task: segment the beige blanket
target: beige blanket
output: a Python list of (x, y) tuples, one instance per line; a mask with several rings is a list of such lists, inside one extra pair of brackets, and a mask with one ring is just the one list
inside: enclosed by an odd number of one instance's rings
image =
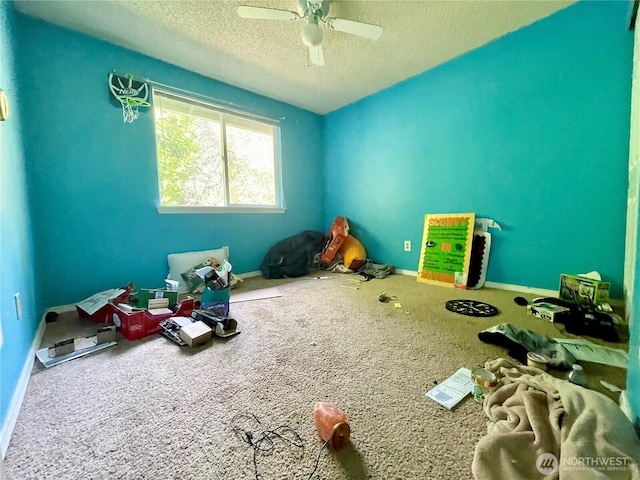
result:
[(615, 402), (600, 393), (580, 387), (552, 376), (538, 369), (517, 364), (506, 359), (497, 359), (486, 364), (485, 368), (495, 373), (500, 379), (497, 389), (484, 400), (484, 412), (489, 418), (487, 435), (480, 439), (476, 447), (472, 468), (476, 480), (516, 480), (549, 479), (572, 480), (609, 479), (640, 479), (640, 441), (631, 423)]

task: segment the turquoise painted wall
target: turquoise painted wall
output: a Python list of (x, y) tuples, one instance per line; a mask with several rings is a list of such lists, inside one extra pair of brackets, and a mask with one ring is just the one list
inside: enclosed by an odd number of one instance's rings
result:
[[(416, 270), (425, 212), (473, 211), (500, 221), (505, 231), (496, 233), (488, 280), (556, 289), (559, 273), (596, 269), (613, 282), (615, 295), (621, 295), (624, 237), (632, 36), (625, 28), (627, 3), (584, 2), (324, 118), (282, 103), (273, 101), (79, 34), (13, 13), (6, 0), (0, 0), (0, 85), (9, 95), (13, 109), (11, 121), (0, 123), (1, 305), (4, 345), (0, 351), (0, 422), (5, 423), (8, 404), (36, 331), (39, 315), (48, 306), (74, 302), (97, 291), (133, 280), (141, 286), (157, 286), (165, 276), (167, 253), (229, 244), (236, 272), (256, 270), (267, 248), (280, 238), (307, 228), (324, 230), (338, 213), (349, 216), (355, 235), (363, 241), (372, 259)], [(287, 212), (283, 215), (158, 215), (155, 209), (157, 193), (152, 118), (147, 112), (131, 125), (123, 125), (120, 111), (110, 104), (105, 76), (113, 68), (238, 104), (259, 114), (281, 118)], [(634, 411), (640, 412), (639, 322), (634, 322), (628, 386)], [(23, 292), (24, 321), (15, 320), (13, 293)], [(406, 254), (400, 249), (405, 238), (413, 241), (414, 251)], [(640, 285), (634, 303), (640, 309)]]
[[(373, 260), (417, 271), (425, 213), (471, 212), (497, 220), (504, 229), (494, 233), (488, 276), (489, 281), (557, 290), (561, 273), (581, 273), (597, 269), (612, 285), (614, 297), (622, 297), (633, 34), (627, 28), (628, 2), (586, 2), (578, 4), (384, 91), (328, 115), (325, 122), (326, 224), (339, 214), (349, 217), (354, 235), (361, 240)], [(402, 243), (407, 239), (413, 242), (413, 251), (405, 254)]]
[[(15, 24), (13, 10), (8, 1), (0, 0), (0, 88), (7, 94), (10, 110), (8, 121), (0, 122), (0, 273), (0, 322), (4, 341), (0, 349), (0, 431), (5, 432), (9, 408), (22, 368), (25, 363), (39, 324), (39, 318), (36, 314), (36, 291), (34, 287), (33, 259), (27, 190), (25, 176), (25, 156), (23, 151), (22, 106), (15, 63), (18, 48), (13, 35)], [(23, 313), (21, 320), (17, 319), (13, 295), (17, 293), (21, 293)]]
[[(235, 273), (257, 270), (266, 251), (278, 240), (306, 229), (323, 230), (322, 118), (314, 114), (198, 75), (89, 37), (17, 13), (17, 33), (21, 48), (20, 67), (25, 120), (29, 127), (24, 132), (27, 173), (33, 207), (32, 218), (36, 251), (35, 268), (41, 293), (40, 309), (78, 301), (94, 293), (133, 281), (139, 287), (161, 287), (168, 270), (166, 258), (168, 253), (216, 248), (228, 244)], [(158, 194), (153, 119), (150, 110), (140, 113), (140, 118), (131, 124), (124, 124), (121, 112), (109, 99), (107, 76), (113, 69), (224, 101), (257, 114), (281, 120), (283, 184), (287, 207), (286, 214), (160, 215), (156, 209)]]

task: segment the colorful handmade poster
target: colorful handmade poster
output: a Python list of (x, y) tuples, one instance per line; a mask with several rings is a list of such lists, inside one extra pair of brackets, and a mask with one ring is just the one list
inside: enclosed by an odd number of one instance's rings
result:
[(461, 288), (466, 288), (468, 277), (475, 221), (475, 213), (459, 213), (455, 214), (425, 214), (423, 238), (419, 263), (417, 281)]

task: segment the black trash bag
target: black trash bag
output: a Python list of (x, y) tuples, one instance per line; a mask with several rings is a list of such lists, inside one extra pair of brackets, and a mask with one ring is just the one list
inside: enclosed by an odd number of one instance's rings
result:
[(261, 271), (264, 277), (274, 279), (302, 276), (308, 274), (312, 268), (318, 268), (320, 264), (320, 258), (325, 242), (325, 236), (322, 232), (312, 231), (303, 231), (302, 233), (283, 239), (270, 248), (263, 260), (261, 266)]

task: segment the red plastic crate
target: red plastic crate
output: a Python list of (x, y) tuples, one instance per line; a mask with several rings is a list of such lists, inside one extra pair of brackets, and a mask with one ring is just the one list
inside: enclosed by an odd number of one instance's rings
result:
[[(125, 312), (116, 305), (112, 305), (113, 309), (113, 315), (118, 317), (118, 321), (116, 324), (122, 336), (128, 340), (137, 340), (156, 333), (160, 330), (160, 322), (172, 316), (183, 316), (190, 317), (194, 306), (193, 299), (189, 298), (180, 303), (177, 312), (173, 314), (152, 315), (147, 311)], [(115, 323), (115, 318), (113, 318), (111, 324)]]
[(111, 323), (115, 324), (122, 335), (129, 340), (136, 340), (142, 338), (147, 335), (147, 328), (145, 322), (145, 318), (144, 311), (125, 312), (115, 305), (113, 305), (113, 318)]

